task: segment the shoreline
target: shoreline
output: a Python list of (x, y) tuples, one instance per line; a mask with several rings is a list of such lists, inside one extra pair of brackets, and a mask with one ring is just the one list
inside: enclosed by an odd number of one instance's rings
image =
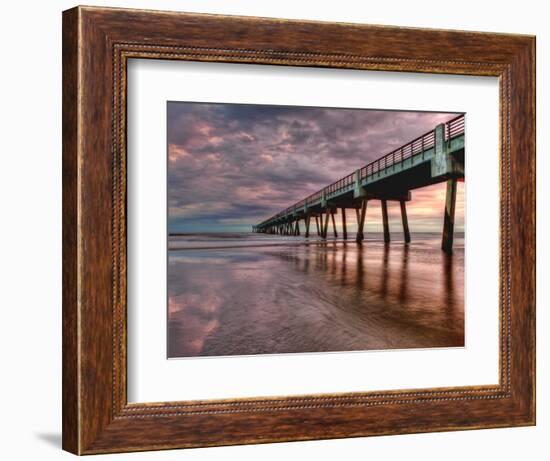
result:
[[(168, 246), (168, 252), (173, 251), (211, 250), (237, 249), (256, 248), (287, 247), (312, 246), (334, 246), (338, 244), (348, 245), (354, 245), (360, 247), (375, 243), (375, 244), (392, 245), (397, 244), (401, 245), (412, 246), (419, 241), (429, 241), (432, 239), (418, 239), (409, 243), (405, 243), (403, 239), (397, 239), (392, 241), (388, 244), (384, 243), (383, 239), (366, 238), (362, 244), (358, 244), (354, 239), (310, 240), (299, 241), (289, 240), (278, 242), (248, 243), (228, 245), (217, 245), (213, 246), (209, 244), (197, 246)], [(464, 238), (459, 236), (458, 238)]]

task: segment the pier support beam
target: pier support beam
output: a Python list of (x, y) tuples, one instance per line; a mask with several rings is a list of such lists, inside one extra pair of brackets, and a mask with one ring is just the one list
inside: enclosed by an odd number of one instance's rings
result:
[(335, 216), (336, 210), (332, 209), (331, 208), (330, 212), (332, 223), (334, 237), (337, 238), (337, 232), (335, 222)]
[(361, 203), (361, 210), (357, 209), (358, 225), (356, 240), (357, 243), (361, 244), (364, 239), (364, 234), (363, 232), (366, 212), (367, 204), (367, 199), (363, 199)]
[(347, 240), (347, 236), (346, 217), (346, 210), (343, 206), (341, 209), (342, 217), (342, 223), (343, 239), (346, 240)]
[(310, 216), (309, 214), (305, 216), (305, 238), (309, 238), (309, 231), (310, 227), (311, 215)]
[(448, 179), (447, 182), (446, 199), (442, 243), (442, 250), (449, 254), (452, 254), (454, 231), (454, 224), (456, 200), (457, 184), (457, 179)]
[(327, 238), (328, 231), (328, 227), (330, 210), (327, 207), (325, 216), (324, 225), (322, 231), (322, 238), (325, 239)]
[(384, 240), (385, 244), (390, 242), (389, 221), (388, 223), (387, 201), (385, 200), (381, 200), (382, 214), (383, 220)]
[(317, 231), (317, 235), (320, 236), (320, 229), (318, 216), (316, 214), (315, 219), (316, 227)]
[(403, 227), (404, 239), (405, 243), (410, 243), (411, 239), (410, 240), (410, 235), (407, 216), (406, 207), (405, 201), (400, 201), (401, 214)]

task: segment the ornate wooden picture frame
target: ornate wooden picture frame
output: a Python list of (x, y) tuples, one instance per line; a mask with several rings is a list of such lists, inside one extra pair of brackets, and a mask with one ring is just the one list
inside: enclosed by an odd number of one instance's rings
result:
[[(535, 39), (531, 36), (270, 19), (86, 7), (79, 7), (63, 12), (63, 449), (78, 454), (85, 454), (392, 434), (531, 425), (535, 424)], [(260, 398), (134, 404), (127, 401), (126, 298), (126, 64), (131, 58), (242, 63), (486, 76), (498, 77), (500, 90), (500, 282), (499, 385)]]

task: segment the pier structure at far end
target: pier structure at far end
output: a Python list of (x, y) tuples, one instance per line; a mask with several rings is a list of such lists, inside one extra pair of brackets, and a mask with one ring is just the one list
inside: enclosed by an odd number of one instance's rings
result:
[(464, 114), (443, 124), (437, 125), (434, 129), (340, 179), (253, 227), (253, 232), (281, 235), (302, 235), (301, 222), (304, 228), (303, 234), (306, 239), (314, 233), (325, 240), (330, 232), (334, 237), (338, 236), (336, 218), (339, 210), (343, 239), (348, 240), (347, 221), (347, 210), (354, 214), (357, 223), (356, 242), (360, 244), (364, 241), (365, 220), (368, 202), (374, 200), (380, 200), (385, 243), (390, 243), (390, 236), (388, 214), (388, 202), (399, 202), (405, 244), (411, 241), (406, 208), (406, 203), (411, 200), (411, 190), (420, 188), (443, 182), (447, 184), (446, 199), (441, 208), (444, 214), (442, 236), (442, 249), (448, 253), (452, 252), (453, 243), (457, 181), (464, 181)]

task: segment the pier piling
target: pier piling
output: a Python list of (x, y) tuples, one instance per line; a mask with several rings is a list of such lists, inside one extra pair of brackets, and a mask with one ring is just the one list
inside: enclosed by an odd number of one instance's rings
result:
[(364, 239), (364, 234), (363, 232), (366, 212), (367, 204), (367, 199), (362, 199), (361, 204), (361, 208), (360, 212), (358, 209), (358, 214), (359, 220), (356, 239), (356, 242), (361, 244)]
[(457, 183), (457, 179), (453, 178), (446, 181), (447, 183), (445, 209), (443, 230), (442, 243), (442, 250), (449, 254), (452, 254), (454, 227), (454, 222), (456, 202)]
[(410, 235), (407, 216), (406, 207), (405, 201), (400, 201), (400, 203), (402, 222), (403, 227), (404, 239), (405, 243), (410, 243), (411, 240)]
[(342, 220), (342, 225), (343, 239), (346, 240), (347, 240), (347, 236), (346, 217), (346, 211), (345, 207), (343, 207), (341, 208)]
[(383, 221), (384, 241), (385, 243), (389, 243), (390, 241), (389, 223), (388, 220), (387, 201), (385, 200), (381, 200), (381, 204)]
[(322, 238), (325, 239), (327, 238), (328, 230), (329, 217), (330, 211), (327, 207), (324, 222), (324, 226), (322, 232)]

